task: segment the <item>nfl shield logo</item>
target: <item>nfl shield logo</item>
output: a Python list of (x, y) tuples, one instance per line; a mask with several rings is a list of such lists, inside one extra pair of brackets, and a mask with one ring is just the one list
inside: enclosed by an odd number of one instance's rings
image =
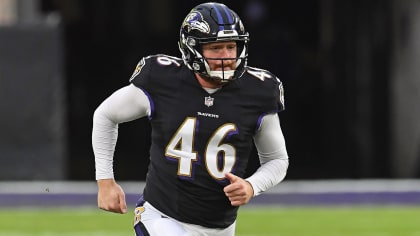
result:
[(214, 99), (215, 98), (213, 98), (209, 96), (210, 97), (205, 97), (205, 99), (204, 104), (209, 107), (213, 105)]

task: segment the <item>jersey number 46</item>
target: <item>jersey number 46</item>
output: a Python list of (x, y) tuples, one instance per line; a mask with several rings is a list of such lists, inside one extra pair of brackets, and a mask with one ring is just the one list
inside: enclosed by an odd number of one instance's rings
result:
[[(230, 135), (237, 132), (237, 126), (231, 123), (227, 123), (219, 127), (212, 135), (207, 142), (206, 148), (205, 148), (203, 161), (209, 174), (214, 178), (218, 180), (225, 178), (225, 173), (231, 172), (235, 164), (236, 158), (236, 150), (234, 146), (227, 143), (223, 143), (227, 135)], [(178, 176), (192, 177), (193, 169), (193, 163), (198, 161), (198, 154), (194, 149), (194, 141), (196, 136), (197, 126), (197, 119), (193, 117), (187, 117), (175, 133), (166, 147), (165, 154), (168, 158), (175, 158), (178, 162)]]

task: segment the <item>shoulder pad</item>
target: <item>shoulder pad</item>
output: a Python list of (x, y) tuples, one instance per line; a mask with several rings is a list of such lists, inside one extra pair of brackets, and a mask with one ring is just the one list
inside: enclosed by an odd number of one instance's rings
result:
[(274, 83), (268, 83), (276, 86), (275, 90), (278, 97), (277, 100), (279, 107), (279, 111), (285, 110), (285, 106), (284, 91), (283, 85), (280, 79), (272, 73), (266, 70), (258, 68), (247, 66), (246, 69), (246, 73), (250, 75), (254, 78), (258, 79), (262, 81), (271, 81)]
[(275, 79), (276, 77), (275, 75), (268, 71), (263, 69), (252, 67), (247, 66), (246, 69), (246, 73), (247, 73), (258, 79), (262, 81), (264, 81), (267, 79)]
[(141, 59), (136, 66), (136, 67), (134, 71), (129, 80), (130, 81), (132, 81), (141, 71), (146, 65), (153, 64), (163, 66), (174, 66), (179, 67), (183, 64), (183, 60), (179, 58), (163, 54), (157, 54), (155, 55), (150, 55)]

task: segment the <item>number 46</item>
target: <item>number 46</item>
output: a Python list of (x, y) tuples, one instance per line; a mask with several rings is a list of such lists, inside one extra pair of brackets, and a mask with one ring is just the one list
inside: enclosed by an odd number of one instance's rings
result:
[[(204, 160), (208, 173), (214, 178), (220, 180), (224, 178), (224, 174), (232, 171), (236, 160), (236, 149), (232, 145), (222, 142), (228, 134), (236, 133), (237, 129), (235, 125), (231, 123), (227, 123), (218, 128), (209, 139), (204, 152)], [(177, 159), (178, 163), (178, 175), (182, 176), (191, 177), (194, 162), (198, 161), (198, 155), (194, 148), (194, 141), (197, 124), (196, 118), (191, 117), (187, 117), (178, 129), (171, 139), (165, 150), (165, 155), (170, 158)], [(218, 159), (220, 155), (222, 158)]]

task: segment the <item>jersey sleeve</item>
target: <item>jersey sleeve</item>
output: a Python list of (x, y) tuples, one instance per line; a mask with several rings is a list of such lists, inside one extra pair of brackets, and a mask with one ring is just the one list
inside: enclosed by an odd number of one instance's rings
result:
[(284, 89), (282, 81), (277, 77), (273, 74), (270, 72), (266, 71), (264, 71), (270, 75), (267, 80), (269, 81), (266, 81), (270, 84), (269, 87), (271, 87), (267, 90), (270, 91), (272, 96), (271, 99), (273, 99), (273, 103), (274, 103), (277, 110), (279, 112), (283, 111), (285, 109), (284, 96)]
[(282, 82), (279, 78), (269, 71), (258, 68), (252, 67), (247, 67), (246, 71), (248, 75), (252, 77), (251, 81), (253, 81), (252, 85), (250, 86), (252, 90), (250, 93), (256, 93), (252, 96), (259, 97), (262, 99), (262, 108), (265, 112), (269, 111), (270, 112), (279, 112), (285, 110), (284, 94), (284, 90)]
[(160, 89), (161, 86), (165, 87), (165, 84), (170, 80), (175, 77), (183, 77), (180, 71), (181, 67), (183, 63), (182, 59), (170, 56), (163, 54), (157, 54), (142, 58), (138, 63), (130, 79), (131, 83), (140, 88), (147, 93), (149, 93), (153, 90)]
[(150, 56), (148, 57), (143, 57), (138, 63), (132, 75), (129, 80), (129, 81), (137, 87), (144, 89), (147, 87), (148, 82), (149, 84), (150, 73), (152, 65), (152, 58), (154, 58)]
[(278, 101), (279, 111), (281, 111), (285, 110), (285, 102), (284, 93), (284, 89), (282, 81), (276, 77), (276, 81), (277, 80), (279, 84), (278, 85), (278, 92), (279, 90)]

